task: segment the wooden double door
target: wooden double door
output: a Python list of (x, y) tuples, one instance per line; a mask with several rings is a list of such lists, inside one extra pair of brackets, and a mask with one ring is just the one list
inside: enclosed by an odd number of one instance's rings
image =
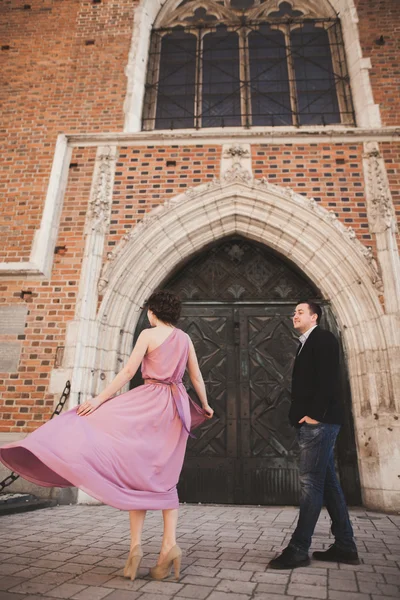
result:
[[(291, 318), (298, 297), (318, 297), (318, 291), (291, 266), (269, 251), (239, 238), (232, 238), (209, 249), (193, 260), (166, 282), (165, 286), (179, 293), (183, 301), (183, 309), (179, 327), (189, 334), (195, 346), (210, 402), (216, 416), (195, 431), (196, 439), (189, 438), (187, 452), (179, 485), (180, 501), (191, 502), (239, 504), (297, 504), (299, 499), (298, 466), (298, 449), (295, 432), (288, 422), (290, 399), (291, 374), (298, 338), (293, 329)], [(342, 484), (348, 500), (352, 505), (361, 503), (349, 389), (343, 359), (342, 382), (345, 411), (345, 424), (338, 443), (338, 465)], [(324, 326), (340, 335), (329, 306), (325, 306)], [(185, 382), (190, 395), (195, 396), (188, 377)], [(137, 328), (137, 335), (145, 325), (144, 316)]]

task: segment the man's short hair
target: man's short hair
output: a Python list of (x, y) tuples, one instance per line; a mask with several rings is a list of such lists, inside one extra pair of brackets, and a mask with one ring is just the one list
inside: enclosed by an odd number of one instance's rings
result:
[(307, 300), (300, 301), (299, 304), (307, 304), (309, 308), (311, 314), (316, 314), (317, 316), (317, 324), (319, 324), (322, 316), (322, 309), (316, 302), (307, 299)]

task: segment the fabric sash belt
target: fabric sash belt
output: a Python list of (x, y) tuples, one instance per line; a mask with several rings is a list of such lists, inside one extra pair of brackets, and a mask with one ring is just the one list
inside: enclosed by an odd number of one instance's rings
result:
[(178, 386), (180, 384), (182, 384), (182, 381), (168, 381), (152, 379), (145, 379), (144, 382), (146, 384), (162, 385), (169, 386), (171, 390), (172, 396), (179, 416), (182, 422), (184, 428), (190, 437), (195, 438), (195, 437), (191, 432), (186, 422), (181, 401), (181, 395)]

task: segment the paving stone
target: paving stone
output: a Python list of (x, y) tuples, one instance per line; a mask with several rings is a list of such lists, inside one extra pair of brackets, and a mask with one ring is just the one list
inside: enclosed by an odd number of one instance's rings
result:
[(253, 592), (257, 584), (254, 582), (243, 581), (233, 580), (226, 580), (224, 579), (220, 581), (215, 589), (216, 591), (229, 592), (251, 595)]
[(219, 577), (212, 578), (210, 577), (206, 577), (195, 575), (185, 575), (181, 578), (181, 582), (185, 584), (189, 584), (213, 587), (218, 583)]
[(384, 578), (386, 583), (400, 586), (400, 567), (397, 575), (385, 574), (384, 573)]
[(249, 600), (249, 595), (233, 593), (229, 593), (221, 592), (214, 591), (209, 595), (207, 600)]
[(74, 578), (74, 583), (86, 585), (100, 586), (112, 578), (112, 575), (96, 574), (98, 573), (87, 572)]
[(48, 568), (40, 568), (32, 566), (26, 567), (20, 566), (20, 570), (16, 573), (17, 576), (26, 579), (31, 579), (39, 575), (40, 575), (44, 574), (48, 572)]
[(68, 599), (70, 598), (87, 587), (87, 586), (75, 584), (76, 583), (63, 583), (63, 584), (53, 589), (45, 594), (46, 596), (63, 599)]
[(248, 581), (252, 578), (253, 572), (249, 571), (242, 571), (231, 569), (221, 569), (218, 574), (219, 579), (227, 579), (241, 581)]
[(126, 591), (116, 590), (113, 592), (111, 592), (111, 594), (107, 596), (105, 600), (135, 600), (142, 597), (140, 593), (138, 592)]
[(163, 580), (165, 581), (151, 581), (145, 584), (140, 590), (146, 593), (163, 594), (165, 593), (172, 595), (178, 593), (184, 586), (180, 583), (170, 582)]
[(25, 581), (25, 579), (19, 577), (9, 576), (5, 576), (0, 578), (0, 592), (4, 592), (9, 589), (15, 587), (16, 585)]
[(162, 595), (154, 593), (144, 593), (140, 595), (140, 600), (160, 600), (162, 597), (162, 600), (169, 600), (174, 597), (172, 594), (168, 594), (164, 593)]
[(212, 568), (218, 565), (219, 563), (218, 559), (198, 559), (193, 563), (193, 566), (199, 566), (210, 567)]
[(122, 576), (118, 577), (115, 577), (103, 583), (102, 587), (112, 588), (115, 589), (137, 591), (144, 586), (147, 580), (139, 579), (138, 577), (133, 581)]
[(354, 581), (356, 580), (356, 577), (357, 573), (353, 571), (346, 571), (338, 569), (329, 569), (328, 574), (328, 578), (330, 579), (334, 578), (347, 579)]
[[(0, 574), (0, 590), (15, 597), (9, 600), (38, 600), (42, 598), (66, 598), (73, 600), (165, 600), (251, 600), (325, 600), (379, 600), (400, 597), (400, 519), (395, 522), (383, 516), (370, 522), (367, 511), (352, 511), (355, 516), (357, 540), (364, 563), (360, 565), (344, 565), (314, 561), (309, 566), (290, 571), (268, 571), (267, 564), (288, 542), (297, 518), (297, 509), (281, 507), (197, 506), (181, 506), (178, 539), (185, 553), (182, 563), (181, 581), (177, 584), (172, 578), (163, 582), (148, 580), (148, 567), (155, 565), (161, 542), (162, 526), (161, 513), (150, 511), (146, 519), (143, 541), (145, 555), (136, 580), (132, 582), (122, 576), (129, 547), (129, 529), (126, 514), (106, 506), (63, 506), (23, 515), (10, 515), (2, 519), (0, 565), (7, 565), (6, 573)], [(313, 540), (313, 549), (326, 549), (332, 542), (328, 531), (330, 523), (327, 513), (323, 512)], [(18, 586), (30, 584), (31, 588), (18, 591)], [(362, 583), (367, 592), (356, 586), (358, 582)], [(357, 522), (357, 514), (366, 517)]]
[(290, 583), (293, 584), (299, 583), (303, 584), (321, 586), (326, 586), (327, 582), (327, 576), (319, 575), (309, 571), (307, 572), (299, 572), (299, 569), (297, 569), (292, 572), (290, 579)]
[(309, 585), (304, 583), (299, 583), (295, 582), (289, 584), (287, 591), (289, 595), (298, 596), (303, 596), (311, 599), (312, 598), (323, 599), (327, 598), (327, 591), (326, 586)]
[(176, 597), (178, 598), (182, 598), (199, 600), (203, 600), (209, 596), (210, 592), (210, 587), (204, 587), (196, 585), (186, 585), (179, 591)]
[(284, 585), (288, 584), (290, 571), (283, 572), (271, 571), (267, 571), (263, 573), (257, 572), (253, 574), (252, 581), (260, 583), (267, 583), (265, 584), (271, 583)]
[[(345, 596), (345, 600), (370, 600), (370, 595), (368, 594), (356, 592), (346, 592)], [(328, 596), (329, 600), (344, 600), (344, 594), (342, 591), (330, 590), (328, 592)]]
[[(251, 597), (255, 600), (293, 600), (293, 596), (286, 595), (284, 596), (278, 594), (266, 592), (262, 592), (258, 593), (256, 590), (256, 593)], [(296, 600), (310, 600), (308, 599), (303, 599), (299, 598)]]
[(219, 571), (219, 565), (218, 568), (203, 567), (201, 566), (191, 565), (187, 567), (186, 567), (182, 573), (182, 574), (189, 575), (197, 575), (207, 577), (215, 577)]
[(43, 594), (57, 586), (53, 583), (42, 583), (39, 581), (29, 581), (29, 580), (21, 583), (12, 588), (9, 589), (9, 591), (28, 594), (28, 593), (37, 594)]
[(0, 596), (1, 600), (26, 600), (27, 596), (26, 595), (13, 593), (3, 591)]
[(358, 589), (356, 581), (346, 578), (330, 578), (328, 585), (329, 589), (333, 590), (348, 591), (358, 591)]
[[(400, 598), (400, 587), (396, 585), (392, 585), (380, 583), (377, 583), (376, 586), (378, 590), (378, 593), (380, 593), (386, 596), (388, 596), (396, 598)], [(361, 588), (360, 586), (360, 590), (362, 591)]]
[(48, 584), (53, 584), (53, 586), (59, 585), (67, 581), (72, 579), (74, 576), (71, 574), (54, 571), (49, 571), (31, 579), (30, 582), (35, 582)]
[(89, 571), (94, 567), (90, 565), (81, 565), (69, 562), (67, 563), (66, 563), (56, 567), (57, 571), (79, 575)]
[(106, 588), (93, 586), (85, 589), (77, 593), (71, 597), (71, 600), (101, 600), (110, 594), (110, 590)]
[(12, 564), (24, 566), (35, 566), (36, 561), (32, 562), (32, 558), (23, 556), (12, 556), (14, 557), (8, 559), (4, 561), (7, 564)]
[(266, 565), (265, 565), (261, 563), (248, 562), (245, 562), (241, 563), (241, 569), (247, 571), (251, 571), (256, 572), (254, 571), (263, 572), (266, 570)]
[(93, 567), (95, 568), (91, 568), (90, 572), (92, 573), (105, 574), (114, 574), (120, 569), (118, 569), (115, 567), (111, 567), (97, 566)]
[(0, 576), (11, 575), (12, 575), (18, 572), (18, 571), (22, 571), (22, 566), (8, 563), (3, 563), (5, 564), (0, 564)]
[(287, 586), (286, 584), (275, 584), (273, 583), (265, 584), (259, 583), (261, 584), (257, 584), (255, 591), (256, 594), (262, 593), (281, 594), (281, 595), (285, 594), (285, 593)]

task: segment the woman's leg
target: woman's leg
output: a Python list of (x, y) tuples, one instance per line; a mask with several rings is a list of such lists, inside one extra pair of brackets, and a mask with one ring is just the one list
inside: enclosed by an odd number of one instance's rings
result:
[(157, 564), (161, 563), (165, 558), (171, 548), (176, 545), (176, 532), (178, 517), (178, 509), (164, 509), (163, 512), (164, 529), (162, 542), (160, 554)]
[(133, 549), (137, 545), (141, 545), (141, 539), (144, 522), (146, 514), (146, 510), (129, 510), (130, 526), (131, 542), (130, 549)]

